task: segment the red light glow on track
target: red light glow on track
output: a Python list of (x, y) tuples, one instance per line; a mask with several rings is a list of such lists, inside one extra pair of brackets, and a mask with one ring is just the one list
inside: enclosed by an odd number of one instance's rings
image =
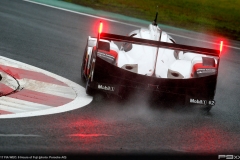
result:
[(107, 136), (111, 136), (113, 135), (101, 134), (72, 134), (68, 136), (75, 137), (98, 137)]
[(234, 151), (236, 147), (236, 144), (234, 144), (234, 145), (229, 142), (229, 139), (237, 139), (237, 136), (239, 135), (229, 133), (220, 128), (215, 127), (203, 126), (199, 126), (201, 127), (191, 129), (187, 129), (187, 131), (185, 132), (189, 133), (189, 137), (192, 137), (185, 143), (184, 143), (182, 147), (186, 150), (192, 151), (193, 153), (200, 152), (207, 154), (211, 154), (216, 153), (220, 151), (222, 145), (226, 146), (227, 149), (228, 147), (228, 152)]

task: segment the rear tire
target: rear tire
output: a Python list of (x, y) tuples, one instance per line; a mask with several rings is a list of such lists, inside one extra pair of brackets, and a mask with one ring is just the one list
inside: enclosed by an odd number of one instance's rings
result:
[(91, 59), (90, 64), (91, 62), (90, 72), (88, 76), (87, 77), (87, 81), (86, 85), (85, 90), (87, 94), (93, 96), (96, 90), (90, 87), (91, 80), (93, 76), (94, 72), (94, 68), (93, 57), (91, 57)]
[(212, 108), (212, 106), (206, 106), (203, 108), (204, 112), (205, 110), (208, 114)]
[(84, 67), (83, 66), (84, 64), (82, 62), (81, 71), (81, 78), (82, 82), (84, 82), (85, 84), (86, 80), (84, 73)]
[(84, 55), (82, 60), (81, 69), (81, 80), (84, 82), (86, 82), (86, 76), (84, 72), (85, 72), (86, 65), (86, 61), (87, 49), (87, 45), (85, 48)]
[(94, 88), (93, 90), (90, 86), (89, 88), (90, 83), (90, 79), (92, 78), (88, 78), (85, 89), (86, 93), (87, 94), (93, 96), (94, 94)]

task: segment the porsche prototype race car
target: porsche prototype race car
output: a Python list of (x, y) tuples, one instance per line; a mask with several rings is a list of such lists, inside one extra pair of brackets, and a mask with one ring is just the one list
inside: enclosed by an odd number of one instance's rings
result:
[[(91, 95), (98, 91), (108, 94), (113, 94), (122, 97), (132, 91), (149, 91), (155, 94), (167, 94), (171, 96), (172, 101), (177, 97), (183, 100), (185, 104), (196, 104), (203, 105), (210, 110), (213, 105), (215, 105), (214, 97), (216, 88), (221, 49), (219, 50), (176, 44), (174, 39), (165, 32), (160, 29), (156, 23), (157, 16), (151, 25), (147, 28), (142, 28), (131, 32), (128, 36), (106, 33), (102, 32), (103, 23), (100, 23), (98, 36), (96, 38), (89, 36), (83, 57), (81, 72), (82, 79), (86, 81), (86, 93)], [(116, 42), (122, 42), (122, 44), (119, 48)]]

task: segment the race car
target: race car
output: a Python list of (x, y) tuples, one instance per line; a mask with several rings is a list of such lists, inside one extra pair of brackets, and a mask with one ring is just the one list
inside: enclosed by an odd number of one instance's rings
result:
[[(134, 91), (144, 91), (154, 93), (151, 95), (169, 95), (171, 100), (180, 99), (186, 104), (193, 104), (202, 105), (209, 111), (215, 104), (214, 96), (216, 88), (221, 49), (223, 44), (221, 40), (220, 50), (177, 44), (175, 41), (170, 35), (160, 29), (156, 22), (157, 14), (152, 24), (150, 24), (148, 28), (142, 28), (133, 31), (127, 36), (107, 33), (103, 33), (102, 30), (103, 25), (101, 21), (99, 27), (99, 31), (97, 37), (88, 37), (81, 68), (81, 75), (83, 80), (86, 81), (86, 93), (92, 95), (99, 91), (108, 95), (116, 95), (120, 97), (130, 94)], [(121, 42), (119, 48), (116, 42)]]

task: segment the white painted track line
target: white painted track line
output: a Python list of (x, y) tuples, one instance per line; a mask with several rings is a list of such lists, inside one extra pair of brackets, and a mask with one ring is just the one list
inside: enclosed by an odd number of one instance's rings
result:
[(0, 137), (43, 137), (40, 135), (26, 134), (25, 134), (0, 134)]
[(93, 15), (79, 12), (66, 9), (62, 8), (49, 5), (37, 2), (36, 2), (29, 0), (22, 0), (24, 1), (40, 5), (48, 7), (57, 9), (73, 13), (86, 16), (90, 17), (104, 20), (117, 23), (128, 25), (128, 26), (139, 27), (138, 25), (131, 24), (127, 23), (114, 20), (106, 18), (105, 18), (98, 16)]
[[(57, 9), (73, 13), (81, 15), (90, 17), (95, 18), (102, 19), (108, 21), (117, 23), (126, 25), (135, 27), (139, 28), (143, 27), (141, 26), (132, 24), (119, 21), (111, 19), (105, 18), (98, 16), (93, 15), (80, 12), (74, 11), (67, 9), (62, 8), (49, 5), (37, 2), (36, 2), (29, 0), (23, 0), (23, 1), (32, 3), (48, 7)], [(216, 43), (208, 41), (203, 40), (190, 37), (181, 35), (168, 32), (171, 36), (172, 35), (183, 38), (190, 39), (195, 41), (199, 41), (201, 42), (217, 45), (219, 45), (219, 43)], [(240, 48), (238, 47), (228, 45), (224, 45), (224, 47), (226, 47), (234, 49), (240, 50)]]

